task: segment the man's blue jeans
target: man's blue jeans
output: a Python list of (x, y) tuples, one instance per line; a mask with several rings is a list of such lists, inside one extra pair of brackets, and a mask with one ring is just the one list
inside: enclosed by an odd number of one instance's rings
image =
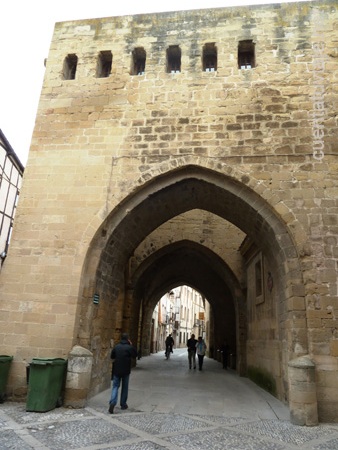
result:
[(129, 380), (129, 374), (124, 376), (119, 376), (115, 375), (113, 376), (112, 385), (110, 404), (116, 405), (118, 400), (118, 391), (122, 380), (122, 388), (121, 392), (120, 403), (121, 407), (125, 406), (127, 403), (128, 394)]

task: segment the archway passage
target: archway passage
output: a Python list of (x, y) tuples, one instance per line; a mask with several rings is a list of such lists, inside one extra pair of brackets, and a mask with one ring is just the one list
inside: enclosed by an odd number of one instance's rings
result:
[(211, 350), (219, 348), (225, 339), (235, 353), (238, 344), (241, 349), (241, 355), (245, 353), (244, 341), (245, 333), (245, 326), (243, 322), (237, 324), (240, 329), (240, 341), (236, 343), (236, 317), (244, 318), (244, 300), (241, 289), (235, 276), (220, 257), (202, 245), (190, 241), (184, 240), (166, 246), (154, 253), (141, 264), (133, 277), (133, 288), (135, 304), (140, 305), (142, 309), (141, 334), (142, 354), (149, 354), (150, 336), (149, 334), (152, 314), (158, 299), (166, 292), (179, 285), (186, 284), (200, 292), (209, 302), (212, 310), (211, 319), (212, 325), (209, 329), (208, 343)]
[[(293, 313), (289, 318), (287, 301), (302, 283), (298, 263), (297, 253), (288, 229), (268, 203), (252, 190), (237, 180), (213, 171), (193, 166), (189, 166), (171, 171), (150, 181), (119, 205), (110, 215), (97, 233), (90, 246), (83, 275), (82, 290), (83, 304), (79, 334), (79, 343), (93, 349), (97, 357), (95, 379), (96, 385), (103, 385), (109, 371), (106, 356), (111, 337), (117, 338), (122, 329), (129, 329), (135, 343), (140, 340), (140, 326), (147, 323), (147, 317), (161, 294), (175, 284), (184, 283), (194, 286), (206, 296), (213, 306), (216, 337), (224, 326), (217, 316), (229, 314), (229, 321), (235, 329), (237, 350), (244, 369), (246, 362), (245, 344), (248, 330), (252, 332), (251, 349), (259, 356), (258, 346), (273, 348), (265, 365), (278, 364), (278, 396), (287, 397), (287, 361), (296, 353), (306, 353), (306, 334), (291, 323), (304, 316), (304, 311)], [(228, 267), (226, 254), (215, 256), (202, 239), (198, 246), (189, 242), (190, 223), (182, 220), (176, 232), (184, 237), (181, 242), (174, 245), (155, 245), (152, 252), (136, 259), (135, 252), (142, 242), (155, 230), (172, 219), (192, 210), (210, 212), (225, 221), (230, 222), (244, 232), (264, 256), (274, 280), (273, 311), (271, 315), (276, 323), (272, 334), (264, 316), (260, 322), (264, 329), (256, 331), (250, 325), (254, 320), (252, 312), (245, 308), (244, 296), (246, 286), (244, 270), (241, 276), (235, 275)], [(92, 305), (92, 297), (96, 292), (101, 298), (99, 306)], [(218, 241), (228, 238), (217, 230)], [(287, 327), (292, 327), (292, 333), (288, 333)], [(141, 346), (148, 348), (146, 340)]]

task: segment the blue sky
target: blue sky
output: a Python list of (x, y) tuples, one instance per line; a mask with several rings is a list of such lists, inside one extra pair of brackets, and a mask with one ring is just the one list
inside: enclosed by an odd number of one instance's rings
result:
[(224, 7), (259, 4), (280, 3), (286, 3), (291, 1), (245, 0), (172, 0), (165, 2), (156, 0), (95, 0), (91, 2), (80, 0), (3, 0), (1, 10), (0, 45), (2, 61), (0, 73), (0, 97), (1, 101), (0, 116), (0, 127), (23, 164), (26, 165), (44, 73), (44, 60), (48, 55), (49, 46), (51, 41), (55, 22), (70, 20), (169, 11)]

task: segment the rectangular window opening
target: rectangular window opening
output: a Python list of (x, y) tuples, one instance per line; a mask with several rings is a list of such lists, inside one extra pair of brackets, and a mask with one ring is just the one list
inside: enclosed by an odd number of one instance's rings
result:
[(202, 59), (203, 71), (208, 72), (213, 72), (217, 71), (217, 48), (214, 43), (209, 43), (204, 45), (203, 50)]
[(238, 68), (241, 69), (250, 69), (255, 67), (255, 45), (252, 40), (246, 40), (244, 41), (240, 41), (238, 45)]
[(99, 54), (97, 68), (97, 77), (99, 78), (103, 78), (107, 77), (111, 74), (112, 62), (113, 57), (112, 56), (112, 52), (110, 51), (101, 51)]
[(65, 59), (64, 61), (63, 70), (63, 76), (65, 80), (73, 80), (75, 79), (78, 61), (78, 58), (76, 54), (68, 54)]
[(179, 46), (175, 45), (172, 46), (169, 46), (168, 50), (167, 48), (167, 73), (180, 73), (181, 71), (181, 50)]
[(141, 47), (134, 49), (132, 55), (132, 67), (131, 74), (134, 75), (144, 75), (145, 71), (146, 61), (146, 51)]

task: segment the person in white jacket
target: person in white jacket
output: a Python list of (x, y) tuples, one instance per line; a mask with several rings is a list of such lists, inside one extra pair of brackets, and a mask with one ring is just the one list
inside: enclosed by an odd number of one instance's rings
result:
[(196, 350), (198, 358), (199, 368), (200, 372), (202, 370), (204, 357), (206, 352), (206, 345), (202, 337), (203, 336), (199, 336), (196, 345)]

